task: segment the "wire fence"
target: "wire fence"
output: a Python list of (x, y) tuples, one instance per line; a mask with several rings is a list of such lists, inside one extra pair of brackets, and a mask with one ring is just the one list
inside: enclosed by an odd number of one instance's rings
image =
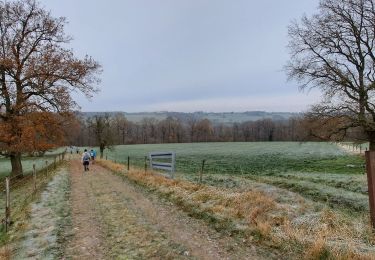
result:
[(17, 217), (24, 212), (29, 203), (37, 192), (39, 190), (47, 184), (51, 175), (57, 167), (60, 164), (65, 160), (66, 152), (64, 152), (57, 154), (48, 156), (42, 165), (33, 164), (31, 174), (19, 175), (14, 176), (10, 175), (2, 179), (4, 185), (1, 191), (0, 204), (0, 212), (4, 212), (4, 218), (2, 218), (2, 227), (0, 231), (4, 233), (8, 232), (13, 223), (15, 222)]
[[(247, 169), (235, 164), (229, 160), (227, 161), (223, 161), (219, 159), (211, 159), (199, 158), (201, 159), (187, 157), (183, 158), (178, 158), (178, 163), (176, 163), (176, 170), (180, 173), (191, 175), (198, 174), (200, 179), (203, 173), (210, 174), (220, 173), (223, 174), (244, 174), (245, 171), (250, 172), (254, 169)], [(150, 168), (150, 163), (149, 156), (133, 156), (117, 157), (117, 158), (110, 156), (106, 155), (103, 159), (114, 161), (112, 162), (123, 164), (128, 169), (133, 168), (144, 169), (144, 171), (148, 171), (151, 167)]]
[(347, 151), (352, 153), (359, 154), (363, 154), (367, 151), (369, 150), (369, 144), (367, 143), (362, 144), (352, 143), (337, 143), (337, 145), (341, 147)]
[[(281, 162), (281, 159), (268, 158), (262, 155), (263, 156), (255, 156), (247, 160), (240, 158), (224, 158), (220, 157), (216, 158), (211, 156), (196, 158), (198, 157), (181, 156), (176, 158), (176, 172), (189, 175), (199, 174), (203, 171), (208, 174), (232, 174), (236, 175), (249, 174), (259, 174), (260, 172), (277, 171), (277, 172), (290, 169), (291, 165), (287, 162)], [(131, 168), (148, 169), (150, 164), (148, 156), (131, 156), (119, 157), (105, 156), (104, 159), (109, 160), (125, 165), (127, 169)]]

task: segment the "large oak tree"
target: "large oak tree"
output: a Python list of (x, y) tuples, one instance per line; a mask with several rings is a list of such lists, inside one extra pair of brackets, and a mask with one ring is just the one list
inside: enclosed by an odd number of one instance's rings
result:
[(33, 0), (19, 0), (11, 2), (0, 1), (0, 153), (10, 158), (12, 165), (12, 175), (22, 175), (21, 155), (25, 152), (30, 152), (48, 149), (61, 144), (64, 136), (64, 128), (70, 116), (70, 112), (78, 107), (71, 97), (72, 91), (78, 91), (89, 97), (96, 91), (96, 87), (99, 80), (97, 76), (100, 71), (100, 65), (92, 58), (87, 56), (81, 59), (74, 56), (73, 51), (66, 46), (72, 39), (64, 33), (64, 27), (66, 23), (65, 17), (55, 18), (37, 2)]
[[(323, 101), (314, 107), (307, 117), (311, 118), (316, 117), (321, 124), (326, 125), (325, 130), (329, 130), (337, 137), (344, 137), (350, 128), (360, 128), (370, 145), (370, 150), (375, 150), (375, 54), (374, 50), (375, 38), (375, 4), (373, 0), (320, 0), (318, 13), (310, 17), (305, 16), (299, 21), (293, 22), (289, 28), (289, 47), (291, 59), (286, 68), (290, 78), (298, 80), (301, 84), (301, 88), (319, 88), (324, 95)], [(324, 135), (328, 136), (326, 131)]]

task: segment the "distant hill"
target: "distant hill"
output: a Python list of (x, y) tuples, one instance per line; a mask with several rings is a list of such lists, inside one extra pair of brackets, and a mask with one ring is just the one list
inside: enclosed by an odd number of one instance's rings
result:
[(236, 112), (224, 112), (220, 113), (202, 112), (185, 113), (181, 112), (167, 112), (164, 111), (160, 112), (139, 112), (135, 113), (119, 112), (82, 112), (81, 114), (85, 117), (91, 117), (97, 115), (111, 114), (111, 116), (118, 113), (122, 113), (130, 121), (135, 122), (139, 122), (145, 118), (154, 118), (159, 121), (165, 119), (169, 116), (181, 119), (183, 122), (191, 118), (199, 119), (203, 119), (207, 118), (214, 124), (222, 123), (227, 124), (240, 123), (248, 121), (255, 121), (263, 119), (271, 119), (275, 121), (280, 121), (287, 120), (291, 117), (300, 115), (299, 113), (283, 112), (272, 112), (258, 111)]

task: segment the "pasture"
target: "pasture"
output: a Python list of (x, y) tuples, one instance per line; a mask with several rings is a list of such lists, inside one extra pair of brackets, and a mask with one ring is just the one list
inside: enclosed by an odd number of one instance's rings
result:
[(244, 186), (246, 182), (259, 183), (280, 187), (300, 194), (313, 200), (326, 203), (333, 207), (337, 207), (354, 212), (366, 212), (368, 208), (367, 185), (364, 164), (364, 156), (350, 154), (333, 143), (315, 142), (300, 143), (296, 142), (256, 142), (252, 143), (200, 143), (178, 144), (157, 144), (117, 146), (105, 153), (110, 160), (115, 160), (120, 163), (126, 164), (128, 155), (130, 159), (130, 165), (143, 168), (145, 163), (145, 156), (152, 151), (176, 151), (176, 169), (178, 177), (194, 182), (198, 182), (198, 174), (202, 166), (202, 161), (205, 160), (203, 183), (210, 185), (231, 188), (239, 188)]
[[(64, 148), (60, 148), (50, 151), (46, 152), (44, 156), (38, 157), (34, 157), (26, 156), (22, 157), (22, 162), (23, 170), (25, 175), (31, 174), (33, 169), (33, 164), (37, 165), (36, 166), (37, 171), (46, 167), (46, 163), (47, 161), (47, 165), (51, 165), (54, 161), (55, 156), (61, 153), (66, 149)], [(11, 170), (11, 167), (10, 158), (0, 157), (0, 179), (2, 179), (10, 174)]]
[(361, 157), (349, 154), (334, 144), (328, 143), (318, 143), (310, 142), (306, 143), (290, 142), (249, 142), (247, 143), (197, 143), (175, 144), (159, 144), (131, 145), (117, 146), (112, 150), (107, 151), (108, 159), (126, 162), (128, 155), (133, 165), (143, 166), (144, 162), (144, 158), (150, 151), (175, 151), (177, 155), (177, 171), (186, 174), (194, 174), (198, 172), (201, 166), (202, 160), (206, 160), (205, 165), (205, 172), (212, 174), (253, 174), (258, 175), (273, 174), (277, 174), (281, 172), (297, 172), (353, 174), (364, 174), (364, 161)]
[[(243, 236), (244, 240), (258, 243), (270, 248), (281, 251), (286, 259), (296, 259), (296, 254), (304, 259), (374, 259), (374, 238), (370, 227), (366, 176), (364, 172), (364, 160), (363, 155), (350, 154), (337, 145), (329, 143), (271, 143), (210, 143), (120, 146), (108, 153), (109, 159), (122, 163), (121, 165), (108, 160), (100, 160), (100, 164), (116, 172), (135, 183), (177, 205), (190, 214), (206, 221), (217, 230), (235, 236)], [(151, 151), (166, 151), (171, 150), (176, 152), (177, 169), (176, 180), (172, 180), (153, 173), (144, 171), (145, 155)], [(199, 183), (199, 170), (203, 159), (207, 160), (207, 168), (203, 175), (203, 182)], [(131, 167), (130, 172), (126, 170), (127, 156), (130, 156)]]

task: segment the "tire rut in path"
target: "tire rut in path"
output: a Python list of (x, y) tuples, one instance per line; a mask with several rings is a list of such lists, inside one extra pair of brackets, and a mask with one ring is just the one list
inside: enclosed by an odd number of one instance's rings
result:
[[(87, 256), (89, 249), (95, 249), (94, 253), (105, 258), (122, 257), (132, 258), (175, 259), (193, 258), (204, 259), (263, 259), (255, 248), (239, 245), (237, 240), (224, 236), (207, 226), (203, 221), (192, 218), (172, 205), (162, 202), (155, 196), (148, 194), (120, 177), (97, 165), (92, 165), (89, 172), (82, 175), (82, 167), (78, 161), (72, 161), (72, 180), (73, 226), (76, 230), (76, 238), (71, 242), (76, 245), (75, 250), (86, 249), (80, 255)], [(84, 237), (91, 236), (90, 231), (95, 239), (87, 242)], [(73, 209), (77, 206), (81, 209)]]

